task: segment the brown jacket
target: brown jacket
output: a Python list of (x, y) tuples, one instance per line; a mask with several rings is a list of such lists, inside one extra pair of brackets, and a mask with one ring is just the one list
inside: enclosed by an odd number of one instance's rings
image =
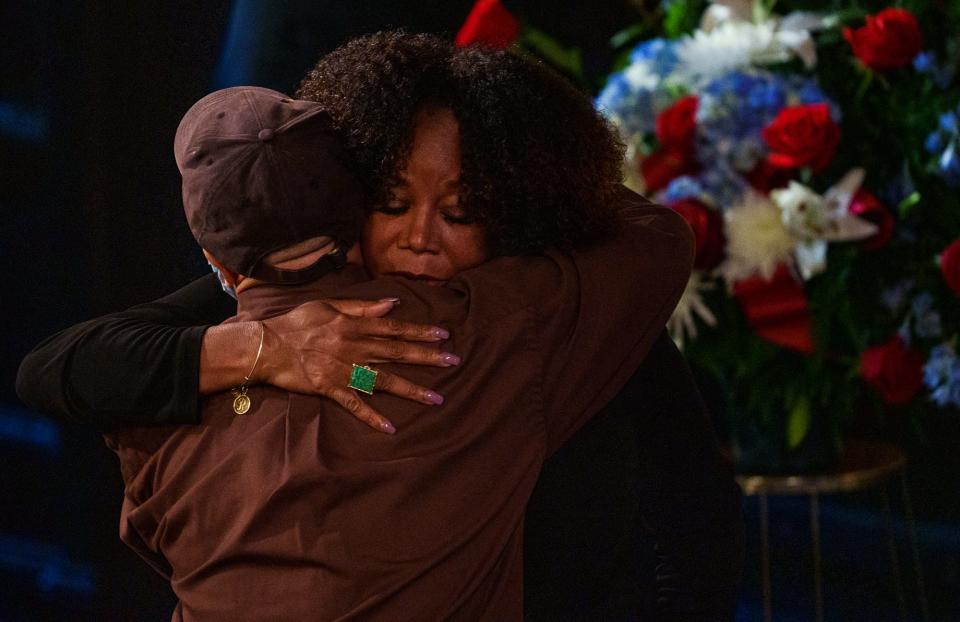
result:
[(626, 223), (616, 240), (571, 254), (549, 253), (543, 258), (497, 258), (439, 288), (393, 278), (364, 281), (362, 270), (353, 267), (297, 289), (263, 286), (242, 293), (236, 320), (263, 319), (317, 297), (369, 298), (399, 296), (397, 317), (449, 326), (453, 337), (444, 347), (464, 357), (460, 367), (443, 369), (404, 367), (403, 374), (446, 395), (443, 407), (427, 407), (379, 393), (369, 400), (398, 426), (395, 437), (374, 432), (329, 401), (262, 386), (251, 389), (252, 408), (246, 416), (234, 416), (229, 393), (209, 398), (200, 426), (125, 430), (109, 440), (120, 456), (126, 484), (120, 536), (169, 578), (180, 601), (174, 620), (519, 620), (522, 616), (522, 529), (525, 506), (545, 458), (618, 392), (650, 348), (684, 289), (693, 259), (693, 236), (681, 218), (671, 211), (632, 198), (623, 212)]

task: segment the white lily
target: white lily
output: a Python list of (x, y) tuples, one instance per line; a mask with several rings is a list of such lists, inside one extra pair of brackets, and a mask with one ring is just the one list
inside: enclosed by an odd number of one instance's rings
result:
[(702, 298), (702, 293), (716, 288), (716, 283), (712, 281), (706, 281), (703, 271), (695, 270), (691, 275), (684, 291), (673, 313), (667, 323), (668, 331), (678, 348), (682, 350), (686, 342), (696, 339), (698, 335), (697, 317), (710, 327), (716, 326), (717, 319)]
[(787, 189), (775, 190), (770, 193), (771, 199), (780, 209), (783, 224), (795, 239), (797, 244), (793, 254), (796, 266), (805, 281), (826, 270), (826, 257), (827, 243), (865, 239), (875, 234), (878, 229), (876, 225), (849, 213), (849, 206), (865, 175), (863, 168), (854, 168), (822, 196), (800, 183), (791, 181)]

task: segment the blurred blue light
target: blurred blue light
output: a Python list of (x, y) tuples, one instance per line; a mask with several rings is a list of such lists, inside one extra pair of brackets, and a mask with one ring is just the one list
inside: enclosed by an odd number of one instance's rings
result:
[(224, 43), (215, 72), (213, 88), (218, 89), (247, 84), (251, 81), (252, 61), (256, 56), (262, 33), (254, 26), (262, 20), (264, 11), (270, 11), (269, 3), (262, 3), (249, 0), (237, 0), (233, 4), (224, 39)]
[(54, 455), (59, 452), (61, 445), (60, 428), (52, 421), (43, 419), (28, 411), (9, 404), (0, 404), (0, 440), (8, 440), (18, 443), (36, 446)]
[(23, 574), (32, 574), (39, 590), (46, 593), (57, 591), (66, 591), (88, 595), (93, 593), (96, 587), (93, 569), (90, 565), (72, 563), (62, 548), (29, 538), (7, 534), (0, 534), (0, 568)]
[(11, 102), (0, 101), (0, 134), (34, 143), (41, 143), (47, 139), (49, 132), (49, 122), (47, 114), (43, 110), (26, 108)]

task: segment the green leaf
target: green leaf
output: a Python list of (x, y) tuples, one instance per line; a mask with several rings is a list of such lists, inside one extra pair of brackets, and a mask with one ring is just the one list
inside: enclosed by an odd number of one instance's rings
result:
[(922, 197), (919, 191), (915, 191), (903, 199), (898, 205), (898, 212), (901, 219), (905, 219), (909, 214), (913, 207), (917, 205), (921, 202)]
[(752, 7), (752, 17), (754, 23), (763, 23), (767, 21), (777, 1), (778, 0), (754, 0)]
[(790, 412), (787, 424), (787, 440), (789, 449), (794, 449), (800, 445), (806, 437), (810, 426), (810, 407), (809, 400), (805, 397), (799, 397)]
[(582, 82), (584, 78), (582, 55), (580, 48), (567, 48), (545, 33), (532, 27), (527, 26), (523, 33), (521, 43), (541, 56), (544, 60), (568, 73)]
[(674, 1), (667, 6), (663, 21), (663, 27), (665, 35), (669, 38), (674, 39), (695, 29), (699, 21), (702, 7), (698, 3), (694, 2)]
[(635, 24), (619, 31), (610, 38), (610, 46), (616, 50), (640, 39), (645, 34), (648, 29), (646, 24)]
[(860, 66), (860, 69), (862, 73), (861, 81), (856, 93), (855, 98), (856, 102), (858, 103), (862, 102), (864, 96), (872, 84), (875, 74), (872, 70), (866, 67)]

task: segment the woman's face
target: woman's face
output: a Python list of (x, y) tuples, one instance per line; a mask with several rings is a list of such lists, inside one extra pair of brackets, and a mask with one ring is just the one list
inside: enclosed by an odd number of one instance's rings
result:
[(375, 275), (395, 275), (424, 280), (429, 283), (439, 284), (450, 279), (460, 272), (484, 262), (488, 257), (485, 234), (481, 225), (469, 222), (459, 202), (460, 152), (458, 123), (450, 109), (428, 108), (420, 111), (416, 118), (411, 151), (405, 168), (400, 172), (398, 185), (391, 189), (388, 204), (376, 207), (367, 220), (361, 239), (362, 250), (367, 268)]

